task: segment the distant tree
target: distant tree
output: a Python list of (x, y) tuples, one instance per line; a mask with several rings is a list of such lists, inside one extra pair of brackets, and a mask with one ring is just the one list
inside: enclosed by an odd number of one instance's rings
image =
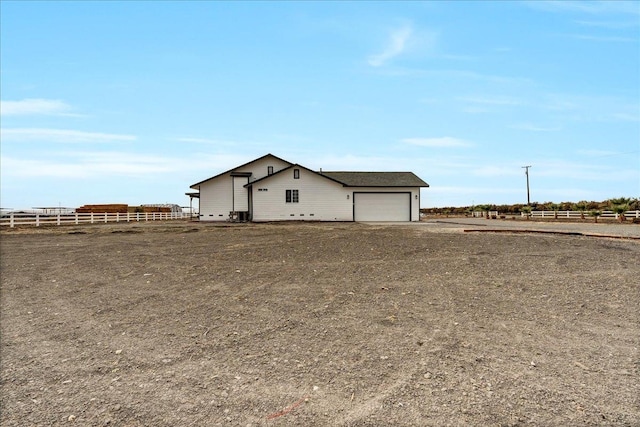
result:
[[(475, 212), (482, 212), (483, 216), (488, 217), (490, 211), (497, 211), (500, 213), (508, 213), (512, 214), (527, 213), (531, 214), (531, 211), (547, 210), (551, 210), (555, 212), (555, 217), (558, 216), (557, 211), (568, 210), (576, 210), (580, 211), (580, 218), (584, 219), (587, 212), (596, 211), (613, 210), (615, 211), (614, 207), (620, 205), (620, 209), (626, 205), (626, 209), (622, 212), (630, 210), (640, 210), (640, 199), (636, 198), (621, 198), (623, 197), (599, 201), (581, 201), (576, 203), (564, 202), (557, 204), (550, 202), (541, 203), (536, 201), (532, 202), (528, 205), (522, 204), (503, 205), (489, 204), (481, 204), (470, 206), (447, 207), (431, 208), (422, 208), (421, 210), (424, 214), (461, 215), (468, 215)], [(523, 210), (528, 207), (528, 211)]]
[(521, 208), (521, 212), (525, 214), (526, 219), (529, 220), (530, 215), (532, 211), (532, 208), (529, 206), (525, 206)]
[(557, 219), (558, 217), (558, 211), (560, 210), (561, 206), (560, 204), (554, 203), (549, 203), (548, 206), (550, 209), (550, 210), (554, 211), (554, 219)]
[(476, 205), (476, 209), (480, 210), (479, 211), (484, 213), (485, 218), (489, 218), (489, 210), (491, 210), (492, 205), (488, 204), (479, 204), (481, 205)]
[(621, 198), (614, 198), (609, 200), (611, 206), (611, 210), (618, 215), (619, 222), (624, 222), (626, 218), (625, 217), (625, 212), (628, 210), (632, 200), (631, 198), (619, 197)]
[(597, 210), (600, 208), (600, 204), (599, 202), (591, 201), (587, 203), (587, 210)]
[(581, 201), (577, 203), (572, 207), (576, 210), (579, 211), (580, 211), (580, 217), (583, 221), (585, 219), (584, 214), (587, 209), (587, 202), (585, 201)]
[(529, 206), (531, 209), (532, 210), (544, 210), (545, 208), (545, 207), (544, 203), (540, 203), (536, 201), (533, 202), (529, 204)]
[(571, 202), (563, 202), (559, 205), (561, 206), (560, 210), (568, 211), (572, 210), (572, 208), (574, 204)]
[(516, 204), (511, 206), (510, 212), (513, 213), (513, 214), (522, 212), (522, 208), (526, 205), (520, 204)]
[(598, 221), (598, 217), (603, 213), (599, 210), (591, 210), (589, 213), (589, 215), (594, 217), (594, 222), (597, 223)]

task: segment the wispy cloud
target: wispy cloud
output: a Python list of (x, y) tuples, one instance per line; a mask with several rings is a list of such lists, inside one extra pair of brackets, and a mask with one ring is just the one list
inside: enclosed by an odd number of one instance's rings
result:
[(492, 112), (492, 110), (488, 108), (484, 107), (476, 106), (467, 106), (462, 108), (462, 112), (472, 114), (483, 114)]
[(637, 103), (632, 97), (626, 98), (607, 96), (594, 96), (578, 95), (558, 93), (550, 93), (544, 95), (538, 102), (539, 107), (562, 114), (562, 120), (581, 121), (622, 122), (640, 122), (640, 109)]
[(456, 69), (440, 69), (436, 70), (429, 70), (427, 74), (433, 74), (446, 76), (450, 78), (453, 77), (473, 80), (484, 81), (492, 83), (514, 85), (531, 85), (535, 81), (527, 77), (490, 74), (480, 73), (472, 70)]
[(518, 99), (512, 97), (498, 96), (482, 96), (478, 97), (458, 97), (457, 99), (467, 104), (462, 109), (463, 112), (472, 114), (489, 113), (494, 111), (502, 107), (513, 107), (522, 105), (525, 103)]
[(576, 152), (577, 154), (589, 157), (605, 157), (620, 156), (625, 155), (634, 154), (639, 152), (639, 150), (626, 151), (626, 152), (606, 150), (596, 149), (585, 149), (583, 150), (577, 150)]
[(470, 147), (472, 144), (465, 140), (457, 138), (451, 137), (439, 137), (437, 138), (406, 138), (401, 140), (403, 143), (425, 147), (440, 148)]
[(390, 67), (379, 68), (379, 73), (391, 76), (436, 77), (446, 78), (450, 81), (456, 80), (485, 82), (489, 83), (519, 87), (526, 86), (530, 86), (536, 82), (532, 79), (527, 77), (480, 73), (475, 71), (464, 69), (442, 68), (423, 68), (401, 67), (396, 66)]
[(534, 132), (550, 132), (559, 131), (562, 129), (559, 127), (548, 127), (540, 126), (529, 123), (519, 123), (511, 126), (509, 128)]
[(475, 104), (490, 105), (513, 106), (517, 105), (521, 105), (524, 103), (520, 100), (515, 98), (502, 96), (485, 96), (483, 97), (460, 97), (457, 99), (467, 102)]
[(608, 119), (612, 121), (636, 122), (640, 122), (640, 111), (635, 112), (637, 113), (618, 112), (620, 113), (612, 113), (607, 116)]
[(534, 176), (581, 180), (583, 181), (616, 182), (632, 179), (638, 179), (638, 171), (632, 169), (616, 168), (611, 165), (607, 165), (599, 163), (593, 164), (565, 160), (563, 159), (547, 159), (536, 162)]
[(112, 134), (63, 129), (33, 128), (4, 128), (0, 130), (0, 136), (3, 142), (43, 142), (66, 143), (101, 143), (131, 141), (137, 140), (134, 135)]
[(632, 28), (640, 26), (640, 22), (636, 21), (595, 21), (577, 20), (573, 22), (586, 27), (593, 27), (611, 29), (621, 29)]
[(590, 149), (586, 150), (577, 150), (576, 152), (581, 155), (592, 157), (610, 156), (618, 154), (617, 152), (608, 150), (593, 149)]
[(631, 37), (609, 36), (581, 35), (583, 34), (574, 34), (570, 35), (570, 37), (578, 40), (582, 40), (600, 42), (613, 42), (630, 43), (639, 42), (640, 39)]
[(521, 174), (520, 170), (511, 166), (504, 166), (488, 165), (476, 168), (475, 168), (470, 171), (473, 175), (485, 177), (498, 177), (517, 176)]
[(7, 101), (9, 100), (0, 101), (0, 115), (4, 116), (17, 115), (71, 115), (71, 106), (61, 100), (41, 99), (25, 99), (18, 101)]
[(46, 177), (57, 178), (88, 178), (98, 176), (137, 176), (156, 173), (170, 172), (173, 167), (170, 159), (131, 153), (107, 152), (84, 152), (82, 153), (65, 153), (57, 158), (42, 159), (7, 157), (2, 158), (3, 175), (24, 178)]
[(536, 0), (524, 2), (528, 7), (550, 12), (575, 13), (583, 13), (596, 15), (607, 14), (615, 14), (640, 15), (640, 9), (636, 1), (613, 1), (609, 0), (587, 1), (582, 0), (578, 1), (555, 0), (551, 1), (542, 1)]
[(219, 145), (223, 145), (227, 146), (232, 145), (239, 145), (239, 143), (234, 141), (215, 139), (206, 138), (188, 137), (182, 137), (174, 139), (179, 142), (190, 143), (202, 144)]
[(412, 27), (408, 25), (406, 25), (398, 29), (393, 30), (390, 35), (387, 45), (381, 53), (370, 56), (368, 60), (369, 65), (376, 67), (380, 67), (395, 57), (401, 54), (405, 51), (407, 43), (413, 32)]
[(45, 177), (56, 178), (91, 178), (108, 176), (133, 177), (138, 177), (167, 174), (179, 174), (187, 176), (195, 171), (195, 175), (200, 176), (212, 173), (212, 165), (216, 165), (214, 171), (222, 171), (247, 161), (245, 157), (236, 155), (199, 153), (189, 157), (179, 158), (172, 156), (158, 156), (125, 151), (90, 151), (69, 151), (43, 152), (35, 156), (31, 155), (27, 158), (19, 156), (2, 156), (1, 161), (3, 178), (41, 178)]

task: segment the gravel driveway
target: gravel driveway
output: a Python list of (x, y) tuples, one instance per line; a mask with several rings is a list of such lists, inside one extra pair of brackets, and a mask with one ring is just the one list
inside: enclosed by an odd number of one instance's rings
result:
[(494, 230), (503, 232), (509, 230), (520, 232), (528, 230), (538, 232), (580, 233), (586, 235), (595, 235), (630, 238), (640, 238), (640, 225), (636, 224), (602, 223), (547, 222), (539, 221), (506, 220), (477, 218), (439, 218), (437, 219), (429, 219), (413, 223), (367, 223), (371, 225), (389, 225), (393, 224), (423, 226), (431, 228), (435, 231), (465, 231), (474, 230), (485, 231)]

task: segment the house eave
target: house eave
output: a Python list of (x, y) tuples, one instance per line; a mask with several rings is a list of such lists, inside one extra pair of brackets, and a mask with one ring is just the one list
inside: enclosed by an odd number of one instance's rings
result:
[[(291, 165), (292, 163), (270, 153), (265, 155), (228, 170), (206, 179), (202, 181), (195, 183), (188, 188), (195, 189), (199, 189), (199, 186), (204, 183), (222, 176), (228, 173), (232, 173), (250, 164), (268, 157), (272, 157), (285, 163)], [(243, 176), (242, 174), (238, 176)]]

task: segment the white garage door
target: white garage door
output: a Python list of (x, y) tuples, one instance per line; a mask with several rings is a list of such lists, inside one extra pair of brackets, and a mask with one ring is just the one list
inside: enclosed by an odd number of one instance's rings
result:
[(354, 221), (411, 221), (410, 210), (410, 193), (354, 193)]

